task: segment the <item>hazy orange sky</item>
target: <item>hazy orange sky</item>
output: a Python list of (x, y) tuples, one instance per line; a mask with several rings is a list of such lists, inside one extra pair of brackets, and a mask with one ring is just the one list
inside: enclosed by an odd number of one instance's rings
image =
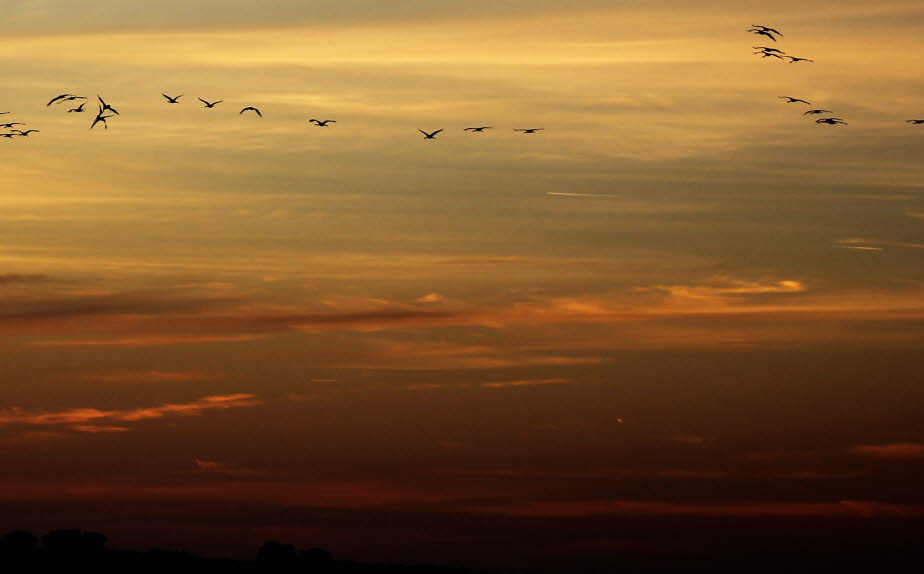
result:
[[(924, 517), (921, 359), (924, 336), (924, 128), (905, 121), (924, 117), (924, 6), (919, 2), (442, 1), (206, 1), (6, 0), (3, 9), (1, 122), (22, 122), (41, 133), (0, 141), (0, 529), (97, 528), (123, 546), (163, 545), (230, 554), (274, 537), (358, 559), (449, 562), (485, 566), (611, 558), (621, 552), (697, 546), (686, 525), (727, 517), (759, 530), (764, 520), (840, 520), (863, 529), (883, 519)], [(820, 126), (778, 96), (801, 97), (847, 121), (849, 126)], [(99, 94), (121, 112), (105, 129), (88, 130)], [(44, 104), (62, 92), (88, 96), (89, 114)], [(816, 63), (788, 64), (751, 54), (768, 44)], [(784, 32), (777, 45), (744, 31), (756, 23)], [(311, 126), (307, 118), (337, 119), (328, 129)], [(243, 106), (257, 106), (264, 118), (237, 114)], [(484, 125), (495, 129), (473, 135), (462, 128)], [(224, 102), (207, 111), (195, 98)], [(442, 129), (435, 142), (416, 132)], [(186, 94), (170, 106), (161, 94)], [(513, 128), (546, 128), (529, 136)]]

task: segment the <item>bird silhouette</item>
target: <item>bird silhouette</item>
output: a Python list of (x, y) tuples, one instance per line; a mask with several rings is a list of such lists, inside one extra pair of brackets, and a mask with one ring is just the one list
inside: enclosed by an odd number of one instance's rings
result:
[(492, 129), (492, 127), (490, 126), (484, 126), (480, 127), (473, 127), (465, 128), (464, 131), (480, 132), (484, 132), (485, 129)]
[(246, 111), (251, 110), (249, 111), (254, 111), (258, 116), (262, 118), (262, 114), (259, 109), (256, 108), (251, 106), (250, 106), (243, 108), (239, 113), (239, 115), (243, 114)]
[(40, 131), (35, 129), (34, 129), (30, 129), (25, 131), (19, 130), (14, 130), (12, 131), (16, 132), (21, 136), (27, 136), (31, 133), (36, 133)]
[(759, 46), (760, 47), (751, 47), (756, 50), (760, 50), (766, 52), (777, 52), (782, 54), (783, 52), (784, 51), (775, 48)]
[(51, 99), (46, 105), (46, 107), (48, 107), (55, 103), (62, 101), (66, 98), (73, 97), (73, 95), (71, 94), (62, 94)]
[(752, 32), (755, 34), (765, 36), (769, 38), (776, 43), (777, 39), (772, 34), (766, 31), (760, 30), (749, 30), (747, 31)]
[(828, 110), (817, 109), (813, 109), (806, 112), (802, 115), (809, 115), (827, 113), (833, 113), (832, 111)]
[(803, 103), (809, 105), (810, 105), (810, 102), (797, 98), (790, 97), (786, 96), (779, 96), (778, 98), (782, 99), (786, 99), (789, 100), (785, 103)]
[(222, 100), (219, 100), (211, 103), (201, 98), (196, 98), (200, 100), (204, 105), (205, 103), (205, 108), (211, 109), (212, 108), (217, 104), (222, 102)]
[(4, 137), (8, 139), (12, 139), (13, 137), (19, 135), (15, 133), (0, 133), (0, 137)]
[(849, 125), (839, 118), (823, 118), (815, 121), (815, 123), (819, 124), (838, 125), (838, 124), (843, 125)]
[(19, 122), (14, 122), (10, 123), (0, 124), (0, 128), (4, 128), (9, 129), (16, 125), (26, 125), (26, 124)]
[(171, 97), (167, 95), (162, 93), (162, 96), (166, 98), (170, 104), (175, 104), (179, 103), (178, 99), (184, 95), (184, 94), (174, 97)]
[(101, 113), (107, 111), (112, 111), (116, 115), (120, 115), (118, 111), (107, 103), (98, 95), (98, 98), (102, 107), (101, 108)]
[(82, 102), (77, 108), (73, 108), (68, 110), (68, 113), (76, 112), (80, 113), (85, 111), (84, 107), (86, 104), (86, 102)]
[(309, 122), (312, 123), (316, 124), (316, 126), (321, 127), (327, 127), (329, 123), (336, 123), (336, 120), (323, 120), (323, 121), (315, 119), (309, 119)]
[(784, 59), (784, 56), (780, 54), (773, 52), (761, 52), (763, 58), (772, 57), (782, 60)]
[(759, 25), (752, 25), (752, 30), (758, 29), (762, 31), (769, 32), (775, 34), (779, 36), (783, 36), (783, 34), (779, 31), (773, 28), (768, 27)]
[(92, 123), (90, 129), (92, 130), (99, 122), (103, 122), (104, 128), (108, 130), (108, 126), (107, 119), (113, 117), (112, 115), (104, 115), (105, 109), (102, 105), (99, 107), (99, 111), (96, 117)]
[(790, 59), (789, 63), (804, 62), (814, 63), (814, 60), (809, 59), (790, 56), (785, 56), (785, 57)]
[(914, 125), (920, 125), (924, 124), (924, 119), (910, 119), (905, 122), (910, 123)]
[(436, 135), (445, 130), (441, 129), (437, 130), (431, 133), (428, 133), (422, 130), (418, 129), (420, 133), (424, 134), (426, 140), (427, 139), (435, 139)]
[(544, 130), (544, 128), (531, 128), (527, 129), (514, 129), (514, 131), (521, 132), (525, 134), (532, 134), (537, 132), (538, 131)]

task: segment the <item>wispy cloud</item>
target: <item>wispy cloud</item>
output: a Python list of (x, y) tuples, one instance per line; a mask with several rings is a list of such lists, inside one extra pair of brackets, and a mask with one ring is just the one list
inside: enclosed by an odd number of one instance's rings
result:
[(807, 290), (805, 285), (800, 281), (796, 280), (763, 281), (747, 281), (724, 277), (719, 277), (708, 284), (696, 285), (663, 285), (656, 287), (667, 292), (675, 300), (684, 300), (689, 299), (693, 300), (712, 299), (725, 296), (735, 296), (781, 294), (803, 293)]
[(486, 382), (480, 384), (481, 387), (494, 389), (505, 388), (528, 387), (561, 384), (568, 384), (574, 381), (564, 378), (548, 378), (546, 379), (527, 379), (506, 381)]
[[(840, 321), (906, 321), (924, 318), (924, 305), (920, 288), (914, 285), (888, 290), (815, 290), (801, 279), (743, 279), (721, 276), (698, 283), (673, 283), (606, 292), (553, 295), (530, 290), (469, 299), (448, 298), (435, 293), (403, 301), (371, 296), (320, 295), (302, 302), (267, 303), (258, 292), (245, 299), (178, 299), (172, 294), (149, 293), (140, 298), (117, 294), (83, 296), (44, 294), (44, 298), (19, 302), (13, 298), (0, 303), (0, 332), (33, 336), (26, 344), (34, 348), (144, 347), (253, 341), (287, 333), (353, 332), (357, 333), (400, 332), (410, 333), (449, 328), (487, 328), (533, 342), (512, 344), (509, 340), (488, 344), (474, 340), (463, 344), (450, 338), (443, 342), (390, 340), (373, 340), (357, 351), (368, 368), (385, 360), (392, 367), (401, 358), (412, 368), (432, 367), (435, 362), (474, 368), (499, 368), (508, 366), (589, 364), (601, 358), (561, 352), (567, 350), (701, 346), (715, 344), (803, 340), (841, 340), (855, 336), (830, 326)], [(126, 381), (194, 379), (202, 374), (155, 371), (123, 374)], [(570, 336), (541, 343), (545, 326), (575, 326)], [(578, 326), (617, 325), (620, 333), (581, 335)], [(880, 328), (868, 336), (913, 338), (913, 334), (899, 329), (890, 335)], [(103, 373), (99, 375), (113, 380), (123, 373)]]
[(232, 342), (244, 342), (255, 341), (266, 337), (252, 334), (203, 335), (173, 334), (166, 335), (118, 337), (107, 339), (59, 339), (31, 342), (30, 347), (50, 347), (54, 348), (81, 347), (152, 347), (190, 344)]
[(125, 426), (112, 423), (126, 423), (157, 419), (169, 416), (198, 416), (207, 411), (256, 406), (263, 403), (254, 394), (239, 393), (238, 394), (205, 396), (197, 400), (183, 403), (165, 403), (152, 407), (104, 410), (90, 407), (68, 409), (57, 411), (31, 411), (16, 407), (7, 408), (0, 410), (0, 425), (53, 426), (65, 426), (81, 432), (121, 432), (129, 429)]
[(850, 448), (850, 452), (856, 455), (884, 459), (911, 459), (924, 458), (924, 443), (908, 442), (903, 442), (899, 443), (871, 444), (864, 444), (856, 445)]
[(83, 377), (88, 380), (103, 382), (149, 383), (170, 382), (184, 382), (214, 380), (221, 378), (225, 375), (193, 371), (170, 371), (151, 370), (147, 371), (129, 371), (91, 374)]
[(578, 193), (558, 192), (546, 192), (546, 195), (552, 196), (573, 197), (580, 197), (603, 198), (609, 198), (620, 197), (616, 195), (604, 194)]
[(39, 274), (23, 274), (8, 273), (4, 274), (0, 274), (0, 286), (27, 283), (38, 283), (47, 282), (51, 280), (50, 276)]
[(94, 425), (82, 424), (80, 425), (74, 425), (69, 428), (81, 432), (93, 434), (125, 432), (132, 430), (126, 426), (108, 425)]
[(870, 501), (845, 500), (837, 502), (780, 502), (772, 501), (697, 503), (682, 503), (658, 501), (627, 500), (623, 501), (601, 500), (555, 502), (551, 501), (499, 504), (495, 506), (471, 506), (469, 513), (503, 516), (544, 517), (638, 516), (741, 517), (845, 517), (860, 515), (865, 517), (880, 516), (924, 516), (924, 504), (893, 504)]
[(662, 435), (661, 438), (670, 442), (687, 445), (701, 445), (706, 443), (706, 438), (700, 435), (686, 434), (671, 434), (667, 435)]
[(846, 248), (866, 250), (881, 250), (881, 246), (905, 248), (918, 249), (924, 249), (924, 244), (905, 242), (884, 240), (865, 238), (847, 238), (835, 241), (838, 246)]

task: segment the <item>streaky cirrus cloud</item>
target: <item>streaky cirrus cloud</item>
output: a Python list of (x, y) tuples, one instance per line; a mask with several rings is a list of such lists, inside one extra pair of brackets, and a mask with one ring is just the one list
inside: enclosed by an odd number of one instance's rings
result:
[(256, 406), (262, 404), (255, 394), (246, 393), (223, 395), (209, 395), (196, 400), (183, 403), (163, 403), (157, 406), (126, 409), (114, 409), (106, 410), (90, 407), (66, 409), (57, 411), (40, 411), (28, 410), (18, 407), (11, 407), (0, 410), (0, 425), (45, 426), (65, 426), (77, 431), (94, 433), (103, 432), (121, 432), (129, 429), (125, 426), (112, 423), (130, 423), (161, 418), (169, 416), (198, 416), (207, 411)]
[(876, 250), (880, 250), (884, 247), (894, 247), (914, 249), (924, 249), (924, 244), (896, 241), (865, 238), (847, 238), (835, 241), (835, 244), (841, 247), (855, 249)]
[(897, 443), (873, 444), (861, 444), (852, 446), (849, 450), (852, 454), (869, 457), (883, 459), (913, 459), (924, 458), (924, 443), (916, 442), (901, 442)]
[(126, 371), (90, 374), (82, 377), (84, 379), (101, 382), (151, 383), (166, 382), (186, 382), (215, 380), (223, 378), (223, 374), (194, 371), (174, 371), (149, 370), (145, 371)]
[(881, 516), (924, 516), (924, 504), (894, 504), (871, 501), (844, 500), (833, 502), (803, 502), (747, 501), (708, 503), (693, 503), (635, 500), (582, 500), (571, 501), (516, 502), (496, 505), (473, 505), (468, 511), (472, 513), (499, 516), (540, 517), (642, 516), (739, 517), (847, 517), (859, 515), (864, 517)]
[(568, 384), (574, 382), (570, 379), (564, 378), (548, 378), (544, 379), (525, 379), (505, 381), (501, 381), (485, 382), (480, 384), (481, 387), (495, 389), (539, 386), (561, 384)]
[(51, 276), (40, 274), (28, 274), (6, 273), (4, 274), (0, 274), (0, 286), (7, 285), (20, 284), (41, 283), (51, 281)]
[[(333, 295), (269, 304), (256, 295), (248, 299), (178, 300), (167, 292), (159, 302), (156, 293), (146, 293), (137, 305), (124, 295), (82, 297), (46, 295), (44, 299), (30, 301), (33, 310), (14, 312), (15, 298), (5, 302), (10, 311), (0, 315), (0, 333), (34, 336), (24, 344), (35, 348), (144, 347), (200, 343), (247, 342), (287, 333), (357, 332), (422, 332), (439, 328), (484, 328), (511, 333), (530, 327), (611, 325), (623, 330), (594, 343), (592, 337), (559, 339), (553, 349), (702, 346), (709, 343), (851, 339), (833, 325), (843, 322), (904, 322), (924, 319), (921, 288), (914, 284), (888, 289), (810, 289), (804, 280), (749, 280), (719, 277), (698, 283), (678, 283), (574, 295), (553, 295), (541, 292), (507, 293), (461, 299), (444, 297), (441, 301), (403, 301), (380, 297)], [(441, 356), (490, 367), (511, 365), (510, 357), (498, 357), (498, 346), (452, 342), (426, 342), (416, 347), (396, 339), (386, 343), (398, 349), (379, 348), (378, 354), (420, 359)], [(580, 364), (592, 359), (551, 355), (545, 359), (519, 357), (519, 364)], [(898, 329), (888, 333), (879, 328), (866, 337), (916, 339), (916, 334)], [(811, 317), (811, 324), (797, 328), (789, 323), (803, 322)]]

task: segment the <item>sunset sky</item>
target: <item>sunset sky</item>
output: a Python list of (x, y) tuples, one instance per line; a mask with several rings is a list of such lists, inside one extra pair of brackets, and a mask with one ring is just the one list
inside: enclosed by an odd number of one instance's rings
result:
[[(924, 522), (924, 385), (924, 128), (905, 121), (924, 117), (924, 6), (918, 1), (441, 0), (224, 0), (4, 0), (0, 122), (22, 122), (41, 133), (0, 140), (0, 528), (104, 530), (115, 547), (165, 546), (248, 557), (267, 538), (326, 548), (341, 558), (564, 570), (577, 559), (602, 564), (624, 553), (700, 550), (710, 530), (736, 525), (756, 538), (768, 525), (844, 524), (854, 537), (890, 521)], [(789, 64), (751, 54), (767, 44), (816, 62)], [(90, 132), (98, 93), (122, 114)], [(86, 114), (66, 113), (71, 104), (45, 105), (63, 92), (89, 97)], [(848, 126), (815, 125), (810, 108), (832, 109)], [(783, 31), (778, 45), (745, 32), (756, 23)], [(308, 118), (336, 119), (328, 128), (313, 127)], [(427, 142), (417, 129), (446, 131)], [(224, 102), (206, 110), (196, 97)], [(255, 105), (265, 117), (237, 113)], [(160, 93), (185, 96), (170, 106)]]

